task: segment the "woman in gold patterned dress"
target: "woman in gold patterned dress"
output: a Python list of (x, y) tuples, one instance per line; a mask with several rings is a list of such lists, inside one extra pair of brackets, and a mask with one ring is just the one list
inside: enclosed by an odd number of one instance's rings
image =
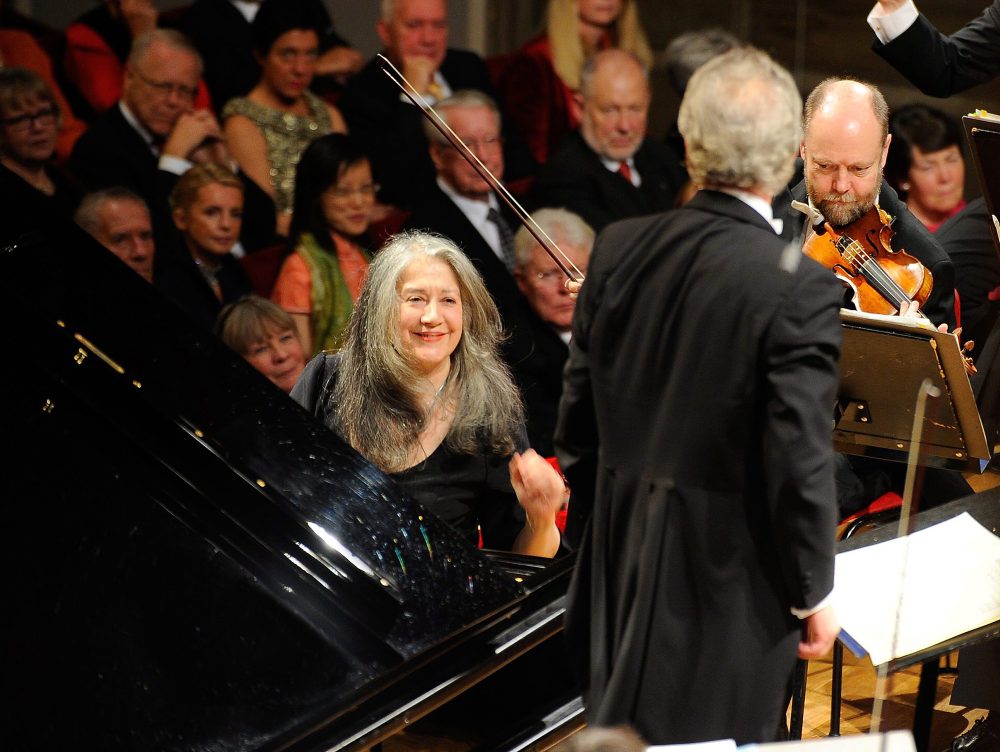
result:
[(347, 129), (340, 112), (309, 91), (319, 50), (319, 31), (322, 21), (316, 17), (309, 4), (291, 0), (265, 0), (252, 25), (256, 54), (261, 63), (262, 73), (260, 81), (246, 96), (230, 100), (223, 109), (224, 131), (227, 146), (243, 171), (274, 199), (277, 212), (277, 226), (280, 234), (287, 235), (293, 202), (295, 169), (302, 152), (314, 139), (331, 132), (346, 133)]

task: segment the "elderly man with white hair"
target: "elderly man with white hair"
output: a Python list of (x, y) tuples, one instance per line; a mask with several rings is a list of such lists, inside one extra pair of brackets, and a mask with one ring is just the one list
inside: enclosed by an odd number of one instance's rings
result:
[(574, 492), (569, 515), (585, 513), (588, 489), (595, 494), (570, 596), (567, 633), (586, 679), (585, 698), (590, 725), (629, 724), (654, 745), (734, 738), (738, 744), (773, 741), (784, 718), (785, 692), (797, 658), (823, 655), (839, 630), (831, 605), (836, 517), (830, 414), (838, 378), (840, 285), (831, 273), (785, 244), (771, 225), (771, 198), (790, 178), (800, 137), (801, 100), (791, 76), (764, 53), (748, 48), (730, 51), (697, 70), (689, 84), (678, 116), (689, 172), (700, 191), (688, 204), (670, 212), (613, 224), (599, 234), (576, 310), (556, 438), (557, 452)]
[[(521, 388), (527, 414), (526, 423), (530, 445), (544, 456), (554, 455), (553, 437), (562, 389), (562, 373), (568, 355), (571, 327), (576, 301), (565, 286), (566, 276), (555, 261), (524, 226), (515, 234), (515, 256), (514, 277), (518, 288), (528, 305), (531, 314), (527, 317), (532, 345), (527, 355), (513, 363), (512, 368)], [(533, 213), (532, 218), (582, 274), (586, 274), (594, 238), (594, 230), (579, 216), (562, 208), (546, 208)]]

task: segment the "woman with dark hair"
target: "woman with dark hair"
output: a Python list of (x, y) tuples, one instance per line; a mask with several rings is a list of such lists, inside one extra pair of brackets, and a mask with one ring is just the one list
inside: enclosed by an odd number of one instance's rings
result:
[(496, 350), (503, 333), (497, 308), (472, 263), (450, 240), (424, 232), (398, 235), (374, 257), (340, 354), (323, 353), (312, 360), (291, 394), (360, 453), (399, 482), (408, 494), (475, 543), (481, 530), (484, 546), (553, 557), (561, 541), (554, 517), (569, 494), (561, 478), (535, 451), (525, 448), (523, 413), (518, 390)]
[[(10, 199), (17, 198), (19, 206), (38, 214), (44, 221), (48, 221), (53, 213), (69, 218), (75, 209), (79, 197), (73, 187), (51, 165), (56, 146), (61, 114), (52, 92), (35, 72), (18, 68), (0, 68), (0, 192), (4, 196), (8, 209), (13, 208)], [(26, 217), (16, 215), (12, 220), (21, 221)]]
[(931, 232), (935, 232), (947, 219), (965, 206), (964, 193), (965, 168), (961, 145), (961, 134), (955, 122), (945, 112), (923, 105), (910, 105), (893, 112), (889, 126), (892, 137), (885, 169), (885, 177), (906, 202), (908, 208)]
[(374, 183), (368, 159), (355, 142), (343, 134), (331, 134), (315, 140), (304, 152), (297, 168), (291, 234), (295, 249), (282, 265), (272, 293), (272, 300), (292, 315), (307, 353), (311, 355), (321, 350), (335, 350), (340, 347), (355, 303), (358, 299), (368, 266), (368, 254), (359, 243), (370, 223), (377, 187)]
[(287, 234), (291, 216), (296, 166), (303, 151), (316, 138), (332, 132), (346, 133), (347, 128), (339, 111), (309, 91), (319, 53), (320, 35), (325, 20), (318, 15), (315, 5), (301, 0), (265, 0), (254, 19), (252, 26), (256, 56), (262, 67), (260, 82), (246, 95), (229, 101), (222, 110), (226, 143), (243, 172), (274, 199), (276, 205), (278, 233)]

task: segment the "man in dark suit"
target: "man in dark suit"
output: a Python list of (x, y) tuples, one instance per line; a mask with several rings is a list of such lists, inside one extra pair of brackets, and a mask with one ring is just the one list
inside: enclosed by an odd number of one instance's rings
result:
[(595, 501), (571, 588), (567, 635), (585, 672), (588, 721), (594, 725), (631, 724), (652, 744), (691, 742), (730, 737), (740, 744), (774, 739), (784, 714), (785, 692), (797, 657), (817, 657), (830, 647), (839, 629), (828, 599), (832, 586), (836, 513), (829, 417), (838, 377), (840, 287), (832, 275), (781, 240), (771, 225), (770, 199), (789, 179), (799, 140), (801, 101), (791, 76), (763, 53), (751, 48), (730, 51), (701, 67), (691, 79), (678, 116), (692, 179), (704, 188), (686, 205), (670, 212), (613, 224), (599, 235), (577, 305), (556, 439), (559, 458), (576, 494), (596, 478)]
[[(157, 247), (156, 267), (170, 260), (174, 234), (167, 198), (178, 177), (196, 163), (231, 164), (218, 123), (210, 111), (192, 109), (202, 64), (198, 53), (186, 37), (174, 30), (157, 29), (139, 38), (133, 47), (127, 62), (122, 99), (93, 123), (76, 143), (69, 162), (69, 170), (90, 190), (113, 186), (125, 186), (143, 198), (150, 210)], [(247, 215), (273, 217), (273, 205), (264, 193), (252, 189), (252, 181), (245, 180)], [(245, 248), (255, 248), (267, 243), (274, 234), (273, 222), (262, 225), (252, 223), (240, 236)]]
[[(526, 421), (529, 443), (543, 456), (554, 456), (553, 438), (562, 390), (562, 372), (567, 358), (575, 300), (565, 287), (566, 275), (529, 232), (526, 227), (521, 227), (515, 237), (515, 280), (531, 311), (532, 348), (527, 356), (513, 364), (514, 373), (522, 392), (527, 416)], [(582, 276), (586, 274), (595, 233), (580, 217), (565, 210), (548, 208), (534, 213), (532, 219), (554, 242), (574, 266), (571, 271)]]
[(533, 188), (531, 202), (534, 207), (556, 206), (564, 207), (579, 215), (598, 232), (611, 221), (653, 213), (671, 208), (684, 180), (684, 174), (673, 152), (665, 145), (646, 138), (650, 92), (646, 72), (639, 61), (629, 53), (614, 49), (598, 53), (589, 60), (582, 71), (581, 87), (583, 114), (580, 128), (569, 136), (541, 171)]
[[(413, 212), (406, 224), (407, 228), (428, 230), (442, 234), (454, 241), (467, 255), (479, 271), (499, 310), (509, 338), (505, 343), (503, 355), (510, 366), (528, 356), (532, 349), (528, 309), (513, 277), (514, 262), (513, 219), (486, 182), (450, 144), (429, 124), (425, 124), (425, 137), (430, 142), (429, 159), (434, 166), (436, 177), (427, 188), (421, 190)], [(440, 103), (437, 109), (442, 118), (471, 149), (491, 173), (500, 180), (504, 174), (504, 157), (501, 145), (499, 112), (494, 101), (479, 91), (467, 90), (458, 92)]]
[(947, 36), (941, 33), (918, 11), (911, 0), (879, 0), (867, 18), (877, 36), (872, 48), (923, 92), (931, 96), (946, 97), (990, 80), (1000, 74), (1000, 0), (993, 0), (992, 5), (954, 34)]
[(784, 223), (783, 236), (789, 239), (797, 235), (808, 241), (811, 231), (809, 221), (791, 208), (791, 201), (810, 202), (835, 229), (852, 224), (877, 204), (894, 218), (892, 246), (917, 258), (933, 275), (933, 289), (922, 310), (936, 324), (955, 325), (953, 264), (941, 246), (881, 178), (891, 137), (888, 133), (888, 107), (882, 94), (872, 85), (848, 79), (831, 78), (820, 83), (810, 94), (805, 104), (804, 135), (801, 151), (805, 179), (776, 202)]
[[(379, 201), (402, 208), (412, 208), (422, 191), (434, 184), (435, 170), (428, 156), (428, 144), (422, 125), (424, 116), (382, 71), (382, 61), (375, 57), (352, 79), (338, 104), (346, 119), (352, 136), (361, 143), (370, 159), (374, 175), (380, 186)], [(485, 63), (475, 53), (447, 48), (448, 26), (446, 0), (395, 0), (382, 3), (382, 14), (375, 28), (385, 47), (384, 52), (423, 97), (433, 104), (460, 90), (475, 90), (483, 92), (495, 99)], [(517, 178), (532, 173), (534, 164), (526, 145), (504, 124), (504, 154), (509, 177)]]
[(125, 187), (112, 187), (93, 192), (84, 197), (74, 216), (74, 221), (90, 235), (148, 282), (152, 282), (155, 247), (149, 210), (142, 198)]

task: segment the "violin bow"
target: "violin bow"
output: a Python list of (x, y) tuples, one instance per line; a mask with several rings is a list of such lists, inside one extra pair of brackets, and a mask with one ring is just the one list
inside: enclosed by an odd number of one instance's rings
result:
[(416, 89), (387, 57), (379, 53), (383, 71), (412, 103), (417, 107), (453, 148), (457, 150), (483, 179), (510, 208), (539, 245), (552, 259), (569, 280), (583, 282), (584, 274), (537, 223), (502, 183), (481, 161), (432, 106)]

